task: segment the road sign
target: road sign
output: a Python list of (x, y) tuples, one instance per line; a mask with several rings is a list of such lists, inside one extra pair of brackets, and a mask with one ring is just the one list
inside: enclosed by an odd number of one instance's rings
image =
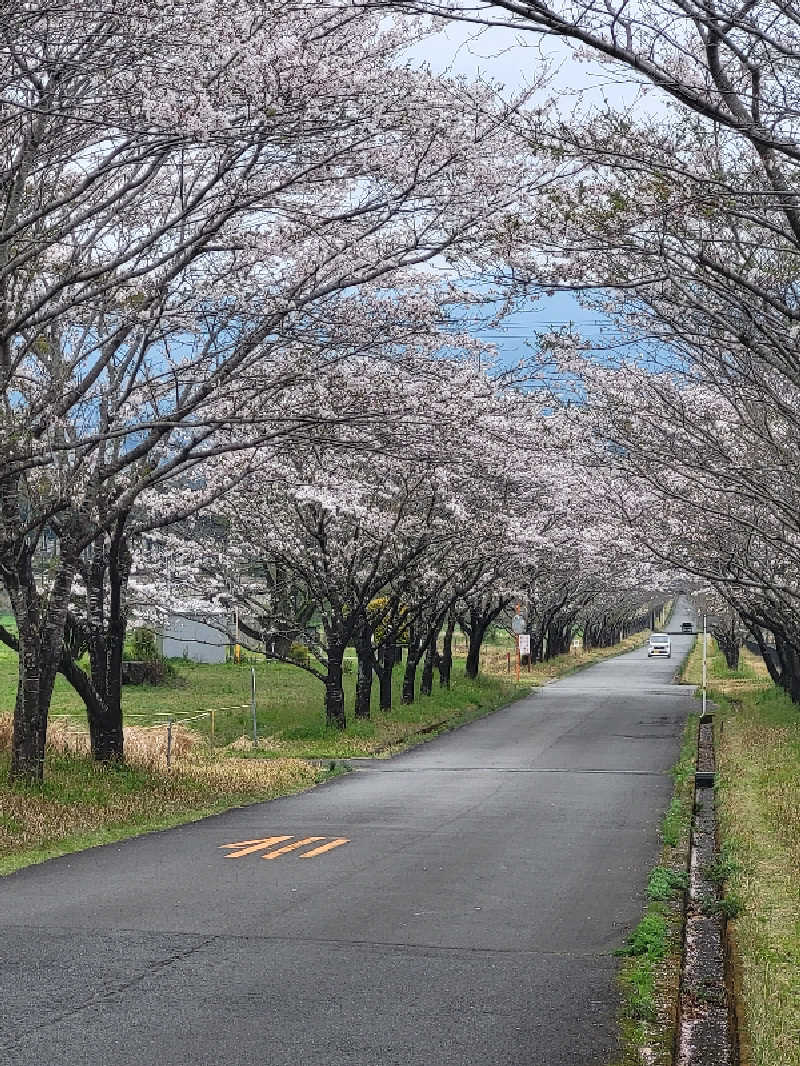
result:
[(527, 624), (526, 620), (522, 614), (516, 614), (512, 617), (511, 628), (513, 633), (517, 635), (524, 634), (527, 628)]
[(531, 647), (531, 638), (529, 634), (519, 634), (518, 641), (519, 639), (519, 651), (520, 655), (530, 655)]

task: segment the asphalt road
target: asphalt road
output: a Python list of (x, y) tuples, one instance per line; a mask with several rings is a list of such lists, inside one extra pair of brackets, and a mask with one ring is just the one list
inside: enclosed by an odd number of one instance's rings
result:
[[(573, 675), (491, 716), (389, 761), (373, 763), (306, 793), (31, 867), (0, 881), (0, 1063), (93, 1066), (244, 1066), (523, 1066), (600, 1066), (615, 1050), (616, 960), (612, 954), (641, 916), (648, 870), (658, 856), (658, 827), (672, 791), (668, 770), (675, 760), (692, 691), (670, 683), (693, 638), (677, 636), (671, 659), (649, 660), (642, 649)], [(689, 616), (680, 604), (670, 627)]]

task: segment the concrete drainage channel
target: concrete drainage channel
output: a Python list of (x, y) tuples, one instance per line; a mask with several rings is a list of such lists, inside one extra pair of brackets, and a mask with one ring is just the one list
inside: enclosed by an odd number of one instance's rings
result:
[(676, 1066), (737, 1066), (734, 1029), (727, 988), (724, 944), (725, 918), (719, 904), (718, 884), (713, 880), (713, 865), (717, 854), (714, 794), (714, 772), (713, 717), (707, 714), (699, 720), (698, 755), (695, 779), (694, 813), (690, 845), (689, 887), (687, 895), (683, 967), (680, 988), (679, 1017)]

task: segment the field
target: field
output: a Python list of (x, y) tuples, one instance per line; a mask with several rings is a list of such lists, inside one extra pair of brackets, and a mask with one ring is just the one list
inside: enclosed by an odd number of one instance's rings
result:
[[(743, 651), (740, 671), (729, 671), (722, 656), (710, 641), (709, 681), (710, 695), (716, 704), (715, 717), (718, 775), (717, 799), (728, 911), (736, 918), (729, 924), (736, 957), (735, 977), (744, 1021), (744, 1060), (755, 1066), (800, 1066), (800, 818), (800, 709), (771, 683), (761, 660)], [(699, 653), (692, 658), (688, 680), (699, 681)]]
[[(644, 637), (630, 638), (614, 649), (576, 650), (549, 663), (523, 668), (519, 684), (508, 668), (509, 640), (499, 635), (489, 642), (481, 664), (482, 676), (473, 682), (464, 677), (465, 642), (456, 642), (452, 689), (441, 689), (435, 681), (433, 694), (407, 707), (400, 702), (401, 667), (394, 672), (394, 707), (389, 714), (379, 711), (375, 684), (371, 720), (350, 720), (344, 733), (325, 729), (322, 684), (304, 670), (273, 662), (209, 665), (175, 661), (175, 679), (163, 686), (127, 686), (123, 689), (126, 765), (102, 769), (89, 759), (85, 715), (80, 699), (60, 676), (56, 683), (49, 729), (44, 785), (33, 789), (6, 785), (17, 668), (16, 654), (0, 645), (0, 873), (55, 855), (194, 819), (228, 807), (264, 800), (310, 786), (331, 773), (342, 772), (341, 759), (388, 753), (488, 713), (549, 680), (640, 643)], [(253, 744), (250, 705), (251, 667), (256, 677), (257, 745)], [(354, 702), (355, 671), (345, 674), (347, 707)], [(166, 759), (168, 734), (170, 742), (170, 767)]]
[[(350, 722), (345, 734), (326, 729), (323, 710), (324, 688), (321, 682), (302, 669), (280, 663), (255, 660), (251, 663), (207, 665), (176, 661), (174, 681), (158, 686), (125, 686), (122, 694), (125, 725), (154, 730), (166, 752), (167, 722), (186, 723), (210, 742), (212, 708), (214, 712), (214, 748), (226, 747), (241, 737), (252, 737), (253, 728), (250, 707), (251, 666), (255, 672), (258, 745), (260, 755), (335, 758), (363, 755), (396, 745), (422, 731), (428, 732), (457, 715), (467, 718), (499, 707), (519, 692), (512, 677), (484, 678), (472, 682), (463, 677), (463, 669), (455, 665), (452, 689), (444, 691), (435, 683), (433, 695), (408, 706), (400, 704), (401, 668), (394, 670), (394, 708), (389, 716), (378, 711), (377, 683), (373, 687), (372, 720)], [(85, 714), (81, 700), (62, 677), (57, 679), (50, 720), (65, 716), (71, 728), (74, 751), (86, 747)], [(0, 646), (0, 713), (13, 711), (17, 667), (14, 653)], [(348, 709), (354, 702), (355, 672), (352, 668), (345, 676), (345, 692)]]
[[(185, 722), (210, 742), (213, 708), (214, 748), (224, 747), (253, 733), (250, 699), (251, 668), (255, 670), (258, 747), (261, 755), (328, 759), (362, 756), (390, 749), (440, 728), (491, 711), (535, 686), (642, 642), (643, 636), (632, 637), (612, 649), (576, 650), (544, 664), (522, 669), (519, 686), (508, 668), (508, 653), (514, 644), (500, 634), (486, 645), (481, 664), (482, 676), (472, 682), (462, 675), (466, 646), (464, 639), (456, 640), (452, 689), (441, 689), (435, 680), (433, 694), (410, 705), (401, 704), (402, 667), (394, 671), (393, 711), (388, 716), (378, 710), (377, 684), (373, 685), (371, 720), (355, 721), (350, 710), (354, 702), (355, 658), (348, 656), (344, 685), (349, 728), (343, 733), (325, 728), (323, 709), (324, 687), (313, 675), (294, 666), (254, 659), (252, 663), (203, 665), (177, 660), (175, 680), (163, 686), (126, 686), (122, 692), (125, 725), (155, 730), (165, 753), (168, 721)], [(56, 684), (50, 719), (66, 718), (72, 733), (73, 750), (80, 752), (87, 742), (83, 704), (72, 688), (59, 675)], [(0, 714), (13, 711), (17, 674), (16, 655), (0, 644)]]

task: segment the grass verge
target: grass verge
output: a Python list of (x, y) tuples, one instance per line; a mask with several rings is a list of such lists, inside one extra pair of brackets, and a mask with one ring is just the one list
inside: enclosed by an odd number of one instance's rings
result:
[(743, 1038), (752, 1066), (800, 1066), (800, 711), (784, 693), (771, 686), (761, 691), (741, 693), (736, 700), (712, 692), (717, 703), (717, 805), (726, 866), (722, 873), (726, 900), (731, 902), (731, 933), (737, 949), (737, 994)]
[[(259, 754), (266, 757), (339, 758), (366, 756), (397, 749), (492, 711), (536, 687), (641, 644), (646, 636), (639, 634), (607, 649), (576, 650), (522, 672), (519, 684), (507, 671), (506, 646), (488, 646), (482, 661), (482, 676), (472, 681), (463, 676), (463, 653), (456, 656), (452, 688), (443, 690), (435, 683), (433, 694), (405, 706), (401, 701), (402, 669), (393, 671), (393, 710), (387, 715), (378, 709), (377, 683), (374, 687), (370, 720), (356, 720), (353, 716), (355, 681), (352, 658), (344, 682), (349, 727), (342, 732), (326, 728), (323, 711), (324, 686), (315, 678), (299, 668), (275, 662), (254, 661)], [(176, 680), (162, 686), (124, 686), (123, 709), (127, 727), (155, 728), (164, 752), (166, 748), (166, 724), (170, 717), (210, 740), (210, 711), (214, 709), (214, 747), (227, 747), (240, 738), (252, 736), (250, 704), (250, 664), (208, 665), (176, 660)], [(85, 733), (85, 710), (75, 691), (58, 676), (51, 709), (51, 719), (65, 718), (73, 732), (73, 750), (81, 751), (81, 733)], [(0, 645), (0, 714), (13, 710), (17, 680), (17, 655)]]
[(89, 758), (49, 751), (45, 783), (36, 787), (10, 786), (7, 782), (9, 755), (0, 754), (0, 774), (4, 783), (0, 789), (0, 875), (45, 859), (191, 821), (230, 808), (285, 795), (310, 786), (327, 775), (321, 770), (302, 760), (278, 760), (249, 765), (247, 774), (222, 762), (198, 762), (173, 773), (130, 763), (116, 767), (101, 767)]
[[(738, 670), (730, 670), (712, 639), (708, 643), (708, 691), (714, 706), (716, 761), (716, 798), (721, 848), (714, 875), (720, 886), (727, 926), (743, 1066), (800, 1066), (800, 811), (800, 709), (772, 683), (761, 659), (743, 649)], [(701, 658), (699, 653), (687, 666), (687, 680), (700, 681)]]
[(690, 715), (685, 726), (679, 758), (673, 770), (674, 787), (672, 799), (661, 826), (662, 850), (659, 864), (651, 871), (647, 892), (648, 903), (643, 917), (619, 953), (623, 960), (619, 978), (621, 990), (621, 1055), (614, 1066), (670, 1066), (675, 1032), (682, 951), (683, 913), (683, 895), (688, 883), (688, 853), (694, 791), (694, 774), (696, 759), (697, 715)]

